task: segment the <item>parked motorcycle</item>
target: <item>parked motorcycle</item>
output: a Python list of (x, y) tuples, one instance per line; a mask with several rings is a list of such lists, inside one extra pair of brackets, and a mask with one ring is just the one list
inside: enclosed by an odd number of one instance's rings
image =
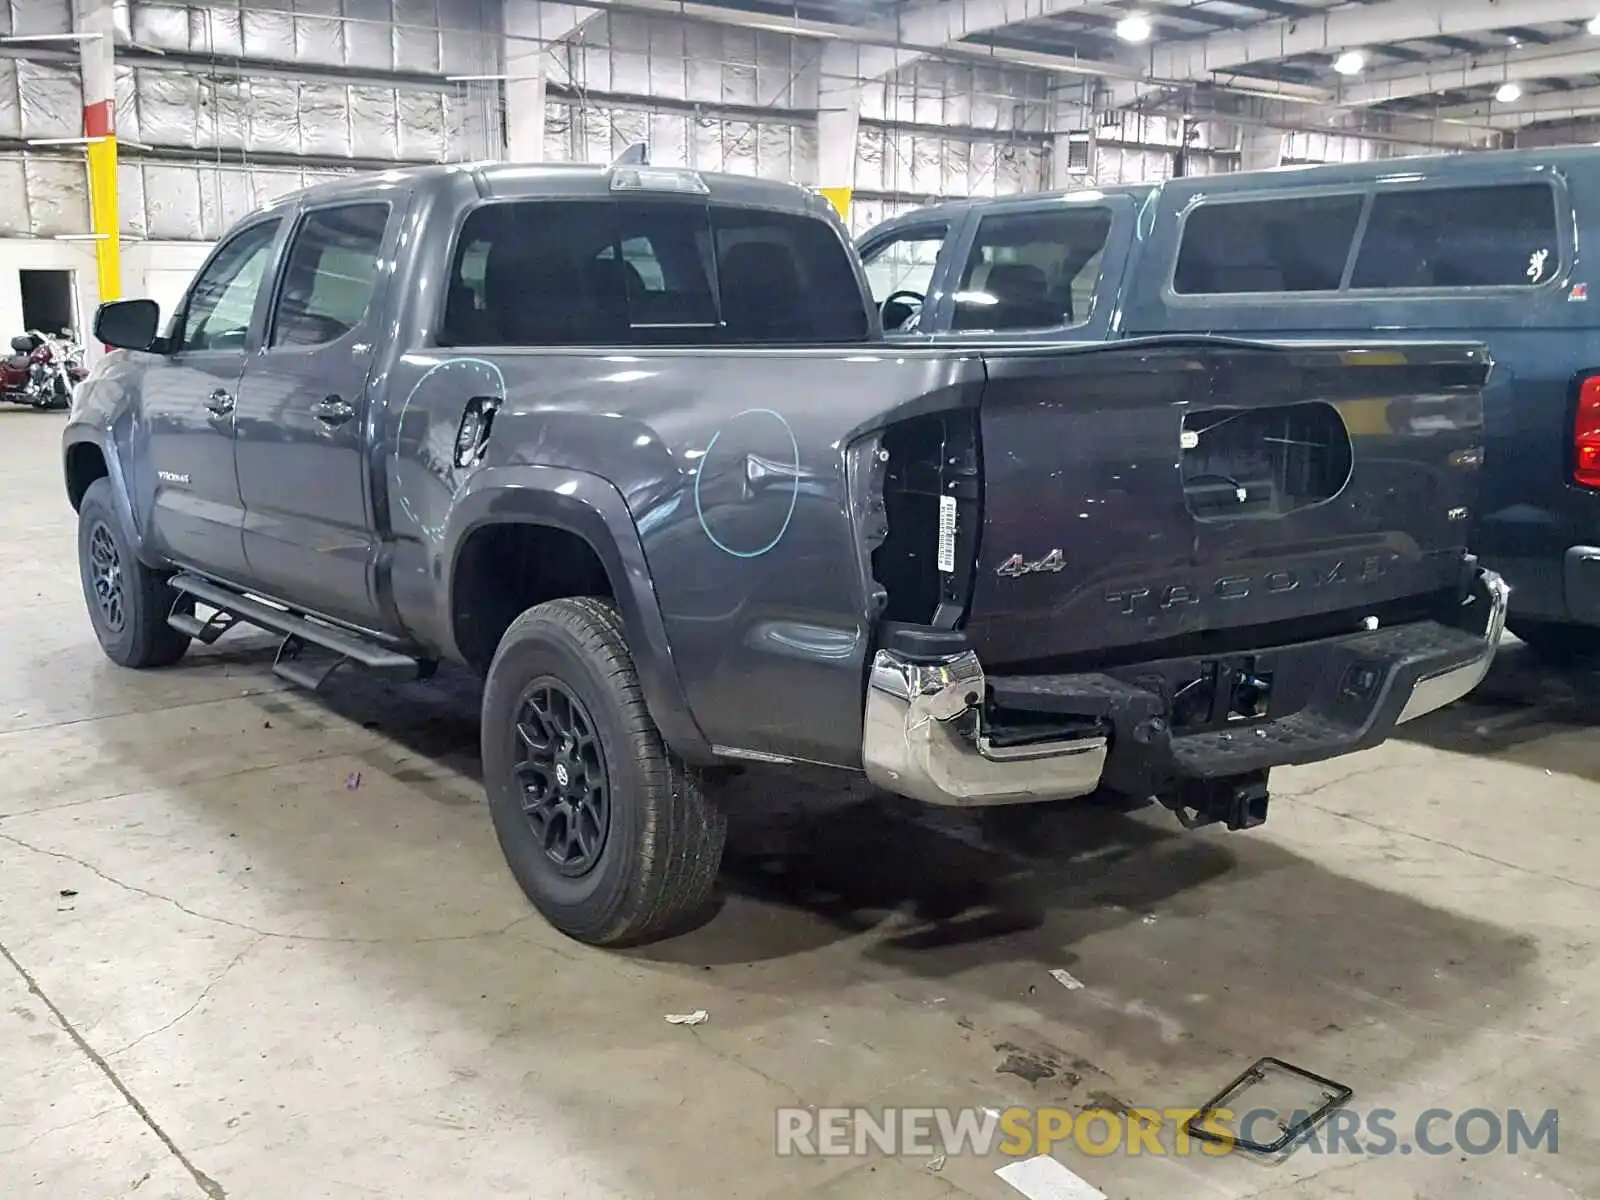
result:
[(63, 409), (70, 405), (73, 385), (87, 376), (87, 370), (83, 363), (83, 349), (67, 331), (61, 340), (35, 330), (11, 339), (11, 354), (0, 362), (0, 399), (44, 410)]

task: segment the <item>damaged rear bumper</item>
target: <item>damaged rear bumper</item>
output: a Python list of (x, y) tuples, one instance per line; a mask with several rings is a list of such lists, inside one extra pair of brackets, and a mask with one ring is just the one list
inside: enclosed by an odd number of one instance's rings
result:
[[(1216, 660), (1172, 660), (1090, 673), (988, 677), (972, 650), (934, 657), (879, 650), (868, 680), (863, 741), (863, 762), (870, 781), (883, 789), (934, 804), (964, 806), (1015, 804), (1084, 796), (1103, 786), (1134, 795), (1153, 796), (1187, 781), (1234, 778), (1279, 766), (1323, 760), (1379, 744), (1402, 724), (1465, 697), (1485, 676), (1503, 635), (1509, 590), (1496, 573), (1480, 569), (1456, 622), (1420, 621)], [(1223, 719), (1193, 730), (1177, 721), (1174, 699), (1188, 681), (1229, 670), (1247, 658), (1250, 672), (1273, 681), (1266, 715), (1249, 721)]]

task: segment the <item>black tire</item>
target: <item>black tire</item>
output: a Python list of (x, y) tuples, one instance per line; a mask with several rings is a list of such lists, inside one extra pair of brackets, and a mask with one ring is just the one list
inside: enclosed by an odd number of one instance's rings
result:
[(1600, 627), (1569, 623), (1525, 619), (1508, 621), (1509, 629), (1531, 649), (1538, 658), (1551, 665), (1569, 665), (1583, 663), (1600, 657)]
[(88, 487), (79, 506), (78, 549), (81, 582), (91, 622), (105, 655), (120, 666), (139, 669), (167, 666), (181, 659), (192, 640), (166, 623), (180, 595), (168, 584), (166, 575), (153, 571), (137, 560), (118, 516), (110, 481), (102, 476)]
[(46, 392), (38, 396), (34, 406), (41, 411), (52, 411), (65, 409), (70, 406), (71, 398), (70, 388), (63, 376), (57, 375)]
[[(518, 616), (503, 636), (488, 672), (482, 707), (482, 756), (489, 803), (498, 839), (511, 871), (532, 902), (556, 929), (592, 946), (635, 944), (670, 934), (706, 905), (714, 888), (726, 835), (726, 815), (706, 798), (699, 773), (671, 755), (648, 714), (621, 621), (609, 602), (575, 597), (538, 605)], [(528, 707), (542, 702), (546, 713), (565, 711), (577, 740), (590, 750), (545, 752), (538, 743), (565, 744), (552, 734), (560, 722)], [(570, 839), (573, 827), (601, 831), (573, 854)], [(597, 777), (605, 793), (603, 825), (594, 815), (592, 784)], [(532, 812), (525, 806), (542, 795), (544, 802)], [(549, 756), (551, 764), (518, 766)]]

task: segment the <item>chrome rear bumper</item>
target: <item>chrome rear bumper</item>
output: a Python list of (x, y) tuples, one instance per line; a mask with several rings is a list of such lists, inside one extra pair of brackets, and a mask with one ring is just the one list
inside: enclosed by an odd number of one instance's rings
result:
[(1426, 676), (1414, 683), (1411, 695), (1394, 724), (1402, 724), (1443, 707), (1469, 694), (1486, 676), (1504, 634), (1509, 602), (1510, 588), (1498, 573), (1481, 569), (1469, 604), (1483, 604), (1481, 615), (1484, 622), (1482, 653), (1467, 663)]
[[(1160, 735), (1152, 739), (1091, 736), (1014, 746), (995, 746), (984, 728), (984, 709), (988, 682), (978, 656), (971, 650), (934, 660), (916, 659), (885, 650), (877, 652), (868, 679), (863, 736), (863, 764), (870, 782), (885, 790), (930, 803), (949, 806), (1005, 805), (1083, 797), (1099, 788), (1110, 754), (1162, 759), (1153, 775), (1209, 777), (1329, 758), (1380, 743), (1399, 725), (1456, 701), (1472, 691), (1486, 675), (1504, 632), (1509, 589), (1495, 572), (1480, 570), (1457, 625), (1427, 622), (1380, 631), (1364, 631), (1280, 651), (1309, 661), (1321, 680), (1304, 709), (1254, 726), (1183, 736)], [(1071, 693), (1074, 676), (1057, 676), (1065, 696)], [(1063, 702), (1061, 712), (1076, 711), (1071, 703)]]
[(872, 666), (867, 693), (863, 755), (869, 781), (885, 790), (934, 804), (964, 806), (999, 805), (1069, 798), (1089, 794), (1098, 786), (1108, 750), (1105, 736), (1003, 749), (990, 745), (982, 729), (982, 704), (987, 683), (976, 654), (970, 651), (935, 662), (914, 661), (880, 650)]

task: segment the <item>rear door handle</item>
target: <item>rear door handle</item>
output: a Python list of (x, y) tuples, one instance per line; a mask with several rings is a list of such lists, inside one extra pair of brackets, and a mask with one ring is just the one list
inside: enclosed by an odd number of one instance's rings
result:
[(356, 414), (354, 407), (337, 395), (329, 395), (313, 406), (312, 413), (318, 420), (329, 426), (337, 426), (353, 418)]
[(217, 389), (211, 393), (205, 402), (205, 407), (213, 414), (217, 416), (227, 416), (233, 412), (235, 405), (235, 399), (230, 393), (222, 389)]

